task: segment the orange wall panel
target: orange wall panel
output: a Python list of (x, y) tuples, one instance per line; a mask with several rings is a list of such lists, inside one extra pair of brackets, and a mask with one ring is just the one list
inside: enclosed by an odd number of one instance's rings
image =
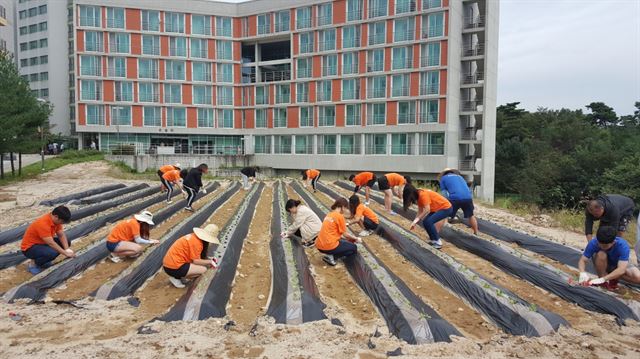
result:
[(182, 103), (188, 105), (189, 105), (193, 104), (192, 99), (192, 85), (190, 84), (183, 84), (182, 87)]
[(419, 85), (420, 75), (418, 72), (414, 72), (410, 74), (410, 96), (419, 96)]
[(337, 104), (336, 107), (335, 113), (336, 119), (336, 127), (344, 127), (345, 125), (345, 105), (343, 104)]
[(79, 103), (78, 106), (77, 113), (76, 115), (78, 119), (78, 124), (81, 125), (86, 125), (86, 105), (81, 103)]
[(444, 14), (444, 36), (448, 36), (449, 18), (449, 13), (447, 10)]
[(256, 36), (257, 32), (257, 16), (255, 15), (251, 15), (253, 16), (249, 16), (249, 36)]
[(135, 127), (143, 127), (143, 123), (142, 106), (132, 106), (132, 125)]
[(294, 54), (298, 54), (300, 53), (299, 46), (299, 34), (294, 34), (293, 37), (293, 45), (292, 43), (293, 48), (293, 52)]
[(126, 71), (127, 69), (127, 78), (130, 79), (136, 79), (137, 77), (137, 58), (128, 57), (126, 60), (127, 66)]
[(387, 112), (386, 124), (389, 125), (397, 125), (397, 110), (398, 102), (396, 101), (387, 102), (386, 110)]
[(191, 14), (185, 14), (185, 32), (187, 35), (191, 34)]
[(359, 73), (366, 73), (367, 71), (367, 52), (365, 51), (360, 51), (359, 54)]
[(321, 76), (321, 66), (322, 68), (321, 60), (321, 56), (314, 56), (312, 62), (312, 77), (316, 78), (320, 78)]
[(242, 91), (241, 87), (235, 87), (233, 88), (234, 104), (236, 106), (242, 106)]
[(84, 31), (80, 30), (78, 30), (77, 33), (77, 39), (76, 41), (77, 51), (80, 52), (84, 51)]
[(267, 127), (269, 128), (273, 128), (273, 112), (271, 108), (270, 108), (266, 110), (267, 114)]
[(233, 60), (238, 61), (242, 60), (241, 59), (241, 44), (239, 41), (235, 41), (232, 43), (233, 55)]
[(287, 110), (287, 127), (290, 128), (298, 128), (299, 122), (299, 114), (298, 107), (288, 107)]
[(392, 59), (392, 51), (390, 47), (388, 47), (384, 49), (384, 71), (391, 71)]
[(336, 49), (338, 50), (342, 49), (342, 32), (343, 28), (341, 27), (340, 27), (336, 29)]
[(197, 128), (197, 110), (196, 108), (189, 107), (187, 110), (186, 114), (187, 118), (186, 120), (187, 128)]
[(207, 41), (208, 47), (208, 58), (211, 59), (215, 59), (216, 54), (215, 51), (215, 41), (211, 40), (209, 42), (209, 40)]
[(241, 128), (242, 128), (242, 110), (234, 110), (234, 128), (238, 129)]
[(169, 57), (169, 41), (168, 36), (162, 36), (160, 37), (161, 51), (161, 56), (167, 57), (168, 55)]
[(140, 10), (136, 9), (125, 9), (126, 25), (126, 30), (140, 31), (141, 29), (141, 15)]
[[(234, 37), (234, 38), (238, 38), (242, 36), (241, 22), (241, 18), (234, 18), (236, 17), (232, 18), (232, 33)], [(214, 34), (215, 32), (216, 34), (217, 30), (215, 23), (215, 19), (213, 22), (212, 29), (214, 29)]]
[(333, 80), (332, 81), (332, 101), (337, 102), (341, 101), (341, 80), (339, 79), (335, 79)]
[(109, 80), (105, 80), (104, 82), (103, 80), (103, 98), (104, 102), (113, 102), (114, 100), (114, 81)]
[(442, 95), (446, 95), (447, 93), (447, 71), (443, 69), (444, 70), (440, 70), (440, 74), (439, 85), (440, 86), (439, 93)]
[(341, 24), (346, 22), (346, 0), (338, 0), (333, 2), (333, 23), (336, 24)]
[(316, 101), (316, 82), (314, 81), (310, 81), (309, 84), (309, 96), (308, 102), (313, 103)]
[(245, 128), (251, 129), (255, 128), (255, 112), (252, 110), (245, 110)]
[(141, 53), (142, 48), (141, 43), (141, 35), (139, 34), (132, 33), (131, 35), (130, 33), (131, 42), (130, 47), (131, 45), (131, 53), (135, 55), (140, 55)]
[(447, 66), (448, 62), (448, 42), (447, 40), (443, 40), (442, 42), (441, 40), (441, 66)]
[(439, 123), (446, 123), (446, 108), (447, 102), (446, 104), (446, 99), (443, 98), (439, 100)]
[(388, 15), (392, 15), (395, 14), (395, 0), (388, 0), (387, 13)]
[(387, 20), (386, 27), (386, 43), (391, 44), (393, 43), (393, 20)]
[(234, 83), (241, 83), (241, 74), (242, 76), (241, 69), (241, 65), (239, 64), (234, 64), (233, 67), (233, 79)]

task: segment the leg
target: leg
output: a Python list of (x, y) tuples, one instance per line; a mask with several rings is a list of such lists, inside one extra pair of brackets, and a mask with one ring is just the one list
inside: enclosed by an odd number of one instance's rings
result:
[(23, 253), (26, 257), (33, 260), (36, 266), (41, 267), (49, 263), (58, 257), (59, 254), (56, 250), (45, 244), (37, 244), (39, 245), (34, 245), (24, 252)]
[(205, 273), (207, 269), (205, 266), (190, 264), (189, 269), (185, 277), (186, 278), (194, 278), (199, 276)]
[(316, 186), (318, 181), (320, 177), (320, 175), (317, 176), (317, 177), (312, 180), (312, 187), (315, 193), (316, 189), (317, 190)]
[(620, 279), (631, 283), (640, 284), (640, 271), (637, 267), (633, 266), (630, 265), (627, 269), (625, 273)]
[(477, 235), (479, 231), (478, 227), (478, 223), (476, 218), (475, 215), (474, 215), (469, 218), (469, 221), (474, 234)]
[(608, 258), (607, 257), (606, 252), (602, 251), (599, 251), (594, 255), (593, 260), (594, 264), (598, 277), (602, 277), (606, 275), (607, 275)]
[(379, 225), (370, 219), (366, 217), (363, 217), (362, 225), (364, 229), (372, 231), (375, 231), (378, 227)]
[(128, 242), (124, 241), (119, 243), (115, 250), (112, 252), (115, 256), (122, 257), (134, 257), (140, 254), (143, 250), (142, 246), (134, 242)]
[(368, 204), (369, 201), (370, 195), (370, 188), (371, 187), (367, 186), (365, 188), (365, 200)]
[(392, 210), (392, 204), (393, 198), (392, 200), (393, 194), (391, 189), (386, 189), (388, 190), (384, 190), (384, 197), (385, 209), (389, 212), (393, 211)]
[(449, 209), (437, 211), (437, 212), (429, 214), (423, 221), (423, 226), (427, 232), (429, 237), (431, 241), (436, 242), (440, 241), (438, 230), (435, 224), (447, 218), (450, 215), (451, 209), (450, 207)]
[(340, 240), (338, 247), (337, 247), (331, 251), (328, 251), (325, 253), (333, 255), (334, 259), (339, 259), (339, 258), (351, 256), (357, 252), (357, 246), (354, 244), (346, 240)]
[(194, 189), (190, 189), (187, 203), (187, 207), (191, 208), (194, 201), (198, 192)]
[(166, 188), (164, 181), (163, 174), (159, 169), (157, 172), (158, 177), (159, 176), (161, 183), (161, 191), (164, 191)]
[(167, 181), (165, 180), (163, 181), (166, 183), (164, 183), (168, 190), (167, 189), (167, 194), (166, 201), (169, 202), (171, 201), (171, 198), (173, 194), (173, 185)]
[(241, 174), (243, 183), (243, 187), (244, 189), (248, 189), (249, 187), (248, 180), (248, 176), (247, 176), (243, 174)]

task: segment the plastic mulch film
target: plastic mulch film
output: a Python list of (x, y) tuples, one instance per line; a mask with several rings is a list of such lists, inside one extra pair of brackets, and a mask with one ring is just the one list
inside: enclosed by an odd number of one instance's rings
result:
[(100, 187), (89, 190), (68, 195), (40, 202), (40, 205), (45, 206), (52, 206), (87, 197), (115, 190), (126, 187), (124, 184), (115, 184), (111, 185)]
[[(377, 307), (379, 312), (385, 320), (391, 333), (411, 344), (416, 344), (449, 341), (451, 336), (463, 336), (459, 331), (439, 315), (408, 288), (404, 282), (394, 274), (369, 251), (366, 245), (358, 246), (358, 253), (344, 260), (345, 266), (354, 280)], [(318, 216), (325, 216), (327, 209), (298, 184), (294, 182), (292, 186)]]
[[(35, 301), (40, 301), (44, 299), (48, 290), (56, 287), (68, 279), (78, 274), (107, 257), (110, 254), (106, 247), (104, 240), (99, 240), (85, 250), (78, 251), (77, 256), (72, 259), (62, 261), (45, 270), (28, 281), (8, 291), (2, 298), (6, 301), (11, 302), (16, 299), (29, 298)], [(185, 203), (178, 203), (168, 207), (157, 213), (154, 217), (154, 223), (158, 224), (163, 222), (182, 209)]]
[(82, 205), (92, 204), (99, 203), (103, 201), (118, 197), (129, 193), (138, 191), (149, 187), (148, 183), (142, 183), (123, 188), (103, 194), (98, 195), (89, 197), (74, 201), (71, 203), (78, 203)]
[(218, 266), (217, 270), (210, 270), (195, 280), (190, 286), (187, 291), (170, 310), (167, 314), (158, 319), (166, 321), (187, 320), (200, 320), (212, 317), (224, 317), (226, 313), (226, 308), (231, 294), (232, 286), (236, 273), (244, 241), (248, 233), (251, 220), (253, 216), (261, 193), (264, 187), (264, 183), (259, 183), (251, 188), (244, 201), (237, 210), (236, 215), (229, 220), (224, 227), (219, 237), (220, 243), (213, 254), (213, 258), (217, 260)]
[(326, 306), (321, 300), (314, 280), (310, 273), (308, 260), (301, 245), (294, 238), (282, 239), (279, 234), (287, 229), (287, 213), (285, 209), (285, 195), (281, 182), (277, 182), (274, 188), (274, 197), (271, 229), (272, 239), (270, 243), (272, 271), (272, 289), (267, 311), (267, 315), (274, 317), (277, 323), (296, 324), (312, 321), (326, 319), (323, 311)]
[(240, 189), (240, 184), (236, 182), (214, 198), (193, 215), (187, 218), (160, 239), (161, 243), (156, 246), (152, 247), (148, 250), (130, 266), (116, 277), (104, 284), (95, 292), (91, 294), (99, 299), (110, 300), (133, 294), (139, 288), (162, 267), (162, 262), (165, 254), (177, 239), (192, 232), (193, 228), (202, 226), (212, 214), (235, 194)]
[[(515, 335), (536, 336), (546, 335), (555, 331), (562, 325), (569, 326), (568, 322), (559, 315), (545, 310), (529, 303), (508, 290), (499, 286), (458, 262), (453, 258), (444, 253), (425, 244), (423, 240), (382, 216), (379, 216), (381, 223), (377, 234), (389, 242), (398, 252), (455, 294), (469, 305), (485, 315), (488, 319), (507, 333)], [(340, 195), (324, 185), (320, 184), (319, 189), (333, 197)]]

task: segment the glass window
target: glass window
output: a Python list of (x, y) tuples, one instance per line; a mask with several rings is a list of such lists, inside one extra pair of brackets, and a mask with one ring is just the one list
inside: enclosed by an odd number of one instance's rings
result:
[(360, 25), (354, 25), (350, 26), (345, 26), (342, 31), (343, 35), (343, 41), (342, 48), (352, 48), (360, 46)]
[(395, 133), (397, 134), (392, 134), (391, 139), (391, 155), (406, 155), (411, 154), (412, 142), (412, 135), (404, 133)]
[(349, 126), (360, 126), (361, 124), (361, 105), (359, 104), (348, 104), (345, 106), (346, 120), (346, 125)]
[(273, 123), (274, 128), (282, 128), (287, 127), (287, 109), (285, 108), (276, 108), (273, 110), (274, 118), (274, 125)]
[(97, 56), (81, 55), (80, 58), (80, 65), (81, 75), (86, 76), (102, 76), (102, 70), (101, 65), (102, 63), (101, 58)]
[(233, 42), (229, 41), (218, 40), (216, 43), (217, 53), (217, 57), (218, 59), (227, 60), (232, 60), (232, 43)]
[(110, 52), (115, 53), (129, 53), (130, 51), (129, 46), (130, 42), (128, 33), (109, 33), (109, 48)]
[(360, 98), (359, 87), (360, 79), (343, 79), (342, 82), (342, 100), (355, 100)]
[(396, 0), (396, 14), (411, 12), (416, 10), (416, 0)]
[(210, 128), (214, 127), (214, 111), (213, 109), (205, 108), (198, 108), (197, 111), (197, 117), (198, 127), (201, 128)]
[(48, 39), (46, 38), (42, 39), (40, 39), (39, 42), (39, 46), (40, 48), (44, 48), (48, 47)]
[(115, 101), (133, 102), (133, 82), (126, 82), (116, 81), (114, 85)]
[(257, 31), (258, 35), (265, 34), (267, 34), (271, 32), (270, 24), (271, 20), (271, 18), (270, 14), (262, 14), (257, 16)]
[(381, 76), (369, 77), (369, 94), (368, 98), (382, 98), (386, 97), (386, 76)]
[(154, 79), (158, 79), (158, 60), (152, 59), (147, 59), (140, 58), (138, 61), (138, 77), (141, 78)]
[(442, 6), (442, 0), (423, 0), (423, 9), (427, 9), (438, 8)]
[(420, 123), (424, 124), (425, 123), (437, 123), (438, 121), (439, 107), (438, 100), (422, 100), (419, 105), (420, 107)]
[(142, 16), (142, 30), (147, 31), (160, 31), (160, 15), (159, 11), (146, 10), (142, 10), (141, 14)]
[(337, 75), (337, 68), (338, 70), (337, 61), (337, 55), (333, 54), (335, 55), (326, 55), (322, 57), (322, 72), (323, 76), (333, 76)]
[(300, 116), (299, 120), (300, 122), (299, 126), (302, 127), (313, 127), (314, 125), (313, 115), (314, 111), (313, 112), (313, 107), (300, 107)]
[(376, 155), (380, 154), (384, 155), (387, 154), (387, 144), (386, 146), (387, 138), (387, 134), (365, 134), (365, 154), (370, 155)]
[(212, 78), (211, 73), (211, 64), (204, 62), (192, 62), (192, 77), (193, 81), (206, 82), (211, 82)]
[(311, 19), (311, 7), (304, 7), (302, 8), (298, 8), (296, 11), (296, 29), (310, 28), (312, 24)]
[(206, 39), (192, 38), (190, 39), (191, 43), (191, 57), (194, 58), (207, 58), (208, 56), (208, 43)]
[(103, 52), (103, 32), (87, 31), (85, 33), (85, 51), (98, 52)]
[(139, 102), (152, 102), (156, 103), (159, 102), (159, 84), (155, 83), (140, 82), (138, 85), (139, 95)]
[(444, 13), (441, 12), (439, 13), (428, 14), (426, 21), (423, 18), (423, 38), (439, 37), (444, 35)]
[(102, 82), (94, 80), (81, 80), (80, 83), (81, 90), (81, 94), (80, 99), (90, 101), (98, 101), (102, 99)]
[(268, 104), (268, 88), (265, 86), (256, 86), (256, 94), (255, 99), (256, 105), (264, 105)]
[(386, 122), (386, 103), (372, 103), (374, 104), (369, 104), (367, 109), (368, 117), (367, 125), (384, 125)]
[(296, 89), (297, 101), (299, 103), (304, 103), (309, 102), (309, 83), (307, 82), (300, 82), (302, 83), (297, 83), (297, 91)]
[(295, 154), (311, 154), (313, 153), (313, 149), (312, 145), (313, 141), (313, 137), (310, 135), (296, 135), (295, 138)]
[(299, 34), (300, 38), (300, 53), (302, 54), (306, 53), (310, 53), (314, 51), (314, 33), (312, 32), (307, 32), (305, 33), (301, 33)]
[(197, 105), (208, 105), (212, 104), (212, 90), (211, 86), (199, 85), (193, 85), (193, 103)]
[(185, 33), (185, 21), (184, 14), (182, 13), (165, 12), (165, 32), (181, 33)]
[(263, 109), (256, 109), (255, 112), (255, 127), (258, 128), (267, 128), (267, 113), (268, 109), (261, 108)]
[(387, 0), (369, 0), (369, 18), (387, 16)]
[(164, 84), (164, 102), (167, 103), (171, 103), (178, 104), (182, 103), (182, 98), (181, 94), (182, 86), (181, 84)]
[(48, 72), (41, 72), (40, 75), (40, 81), (47, 81), (48, 79)]
[(415, 106), (416, 107), (415, 101), (399, 101), (398, 104), (398, 109), (397, 113), (398, 119), (398, 124), (416, 124)]
[(369, 45), (374, 45), (381, 44), (385, 43), (386, 35), (386, 21), (378, 21), (380, 22), (369, 23)]
[(161, 107), (143, 106), (143, 125), (146, 127), (160, 127), (162, 123), (161, 122)]
[(287, 82), (287, 84), (278, 84), (275, 89), (276, 91), (275, 96), (275, 100), (276, 104), (282, 104), (291, 103), (290, 98), (290, 86)]
[(127, 126), (131, 126), (131, 106), (111, 106), (111, 124), (114, 125)]
[(297, 61), (297, 78), (310, 78), (312, 74), (311, 72), (312, 66), (312, 58), (299, 58)]
[(336, 46), (336, 29), (325, 29), (327, 30), (322, 30), (318, 32), (319, 38), (319, 51), (326, 51), (335, 50)]
[(96, 6), (88, 6), (80, 5), (80, 26), (97, 27), (101, 27), (101, 14), (100, 7)]
[(412, 67), (412, 46), (405, 46), (403, 47), (397, 47), (392, 49), (392, 70), (403, 69), (408, 69)]
[(28, 49), (28, 43), (24, 42), (26, 43), (21, 43), (20, 46), (20, 51), (27, 51)]
[(190, 32), (195, 35), (211, 35), (211, 17), (206, 15), (197, 15), (193, 14), (191, 22), (192, 27)]
[(28, 9), (28, 16), (30, 17), (37, 16), (37, 7), (33, 7), (33, 8)]
[(409, 96), (410, 82), (409, 84), (410, 78), (409, 74), (403, 74), (399, 75), (392, 75), (392, 97), (405, 96)]
[(420, 95), (437, 95), (439, 92), (439, 71), (431, 71), (427, 72), (421, 72), (421, 82)]
[(184, 108), (171, 107), (167, 107), (166, 111), (167, 113), (167, 127), (186, 127), (186, 109)]
[(347, 21), (354, 21), (361, 20), (362, 18), (362, 8), (363, 10), (362, 0), (347, 0)]
[(232, 35), (232, 22), (231, 17), (227, 17), (219, 16), (220, 17), (216, 17), (216, 35), (218, 36), (231, 37)]
[(328, 2), (330, 3), (319, 4), (317, 10), (318, 10), (317, 25), (318, 26), (323, 26), (332, 24), (332, 3)]
[(276, 14), (275, 31), (278, 32), (289, 31), (290, 29), (290, 14), (289, 10), (283, 10), (285, 11), (280, 11)]
[(440, 42), (430, 42), (432, 43), (422, 44), (421, 65), (422, 67), (439, 66), (440, 64)]
[(420, 136), (421, 145), (420, 148), (420, 155), (444, 155), (445, 133), (421, 133)]
[(166, 73), (165, 76), (167, 80), (180, 80), (184, 81), (186, 77), (185, 73), (186, 71), (186, 61), (169, 60), (165, 60), (165, 69)]
[(329, 106), (320, 106), (318, 107), (319, 115), (319, 121), (318, 126), (324, 127), (329, 126), (335, 126), (335, 108), (334, 104)]
[(354, 135), (341, 135), (340, 154), (346, 155), (361, 154), (360, 146), (360, 142), (361, 136), (358, 134)]
[(104, 116), (104, 106), (100, 105), (86, 105), (86, 117), (87, 125), (105, 125)]
[(232, 83), (233, 81), (233, 64), (227, 64), (229, 63), (223, 64), (220, 63), (216, 65), (217, 67), (217, 81), (220, 82)]
[(277, 154), (291, 154), (291, 144), (292, 140), (291, 135), (283, 135), (279, 136), (274, 136), (274, 153)]
[(317, 81), (317, 101), (331, 101), (332, 93), (332, 81), (330, 80), (325, 80), (321, 81)]
[(160, 36), (154, 35), (142, 35), (142, 54), (147, 55), (151, 55), (160, 56)]
[(415, 20), (414, 17), (409, 17), (405, 18), (399, 19), (394, 20), (394, 41), (396, 42), (405, 41), (409, 41), (414, 39), (415, 28), (414, 24)]
[(169, 55), (172, 56), (186, 57), (187, 53), (186, 38), (182, 37), (169, 37)]
[(107, 28), (116, 28), (125, 29), (125, 15), (124, 8), (107, 8), (107, 17), (106, 22)]
[(319, 135), (318, 138), (318, 154), (336, 154), (337, 147), (336, 143), (337, 139), (337, 135)]
[(368, 56), (367, 71), (370, 72), (383, 71), (384, 67), (384, 49), (377, 49), (375, 50), (371, 50), (368, 52)]
[(226, 105), (230, 106), (233, 105), (233, 87), (229, 86), (218, 86), (217, 89), (217, 101), (218, 105)]
[(343, 62), (342, 66), (343, 74), (357, 74), (359, 71), (359, 59), (358, 52), (349, 52), (343, 54)]
[(254, 136), (255, 142), (254, 141), (255, 153), (258, 154), (267, 154), (271, 153), (271, 136)]
[(234, 128), (234, 115), (233, 110), (229, 109), (222, 109), (218, 110), (218, 127), (221, 128)]

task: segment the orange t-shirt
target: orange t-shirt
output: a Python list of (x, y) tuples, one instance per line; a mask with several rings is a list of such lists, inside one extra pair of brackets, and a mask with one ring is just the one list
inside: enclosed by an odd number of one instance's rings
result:
[(204, 246), (201, 240), (194, 234), (188, 234), (176, 240), (167, 252), (163, 260), (163, 266), (172, 269), (179, 269), (184, 263), (192, 263), (195, 259), (200, 259)]
[(60, 224), (54, 224), (52, 214), (48, 213), (36, 219), (32, 224), (30, 224), (26, 230), (21, 243), (21, 250), (26, 251), (34, 245), (42, 244), (46, 244), (43, 239), (49, 237), (53, 238), (57, 233), (63, 230), (63, 226)]
[(140, 223), (134, 218), (130, 219), (121, 221), (116, 224), (116, 225), (111, 231), (107, 239), (108, 243), (109, 242), (115, 243), (123, 241), (134, 241), (135, 237), (140, 235)]
[(314, 169), (310, 169), (306, 171), (307, 178), (309, 179), (313, 179), (320, 175), (320, 171)]
[(346, 222), (343, 215), (332, 211), (324, 218), (321, 229), (315, 242), (317, 249), (327, 251), (335, 249), (339, 244), (342, 234), (347, 231)]
[(162, 177), (169, 182), (176, 182), (181, 178), (180, 175), (180, 171), (178, 170), (171, 170), (169, 171), (164, 173)]
[(406, 184), (406, 180), (405, 179), (402, 175), (395, 173), (389, 173), (385, 175), (391, 188), (398, 186), (401, 186)]
[(372, 180), (374, 176), (374, 173), (370, 172), (362, 172), (358, 174), (353, 178), (353, 182), (358, 186), (365, 186), (368, 182)]
[(367, 207), (360, 203), (356, 209), (356, 211), (355, 215), (358, 216), (362, 216), (367, 218), (374, 222), (374, 223), (379, 224), (379, 220), (377, 216), (371, 209)]
[(419, 208), (423, 208), (429, 205), (430, 207), (430, 213), (433, 213), (443, 209), (447, 209), (452, 207), (451, 203), (443, 196), (436, 192), (429, 190), (423, 189), (418, 190), (418, 199), (417, 203)]
[(165, 165), (160, 167), (160, 170), (163, 174), (176, 169), (175, 168), (173, 165)]

